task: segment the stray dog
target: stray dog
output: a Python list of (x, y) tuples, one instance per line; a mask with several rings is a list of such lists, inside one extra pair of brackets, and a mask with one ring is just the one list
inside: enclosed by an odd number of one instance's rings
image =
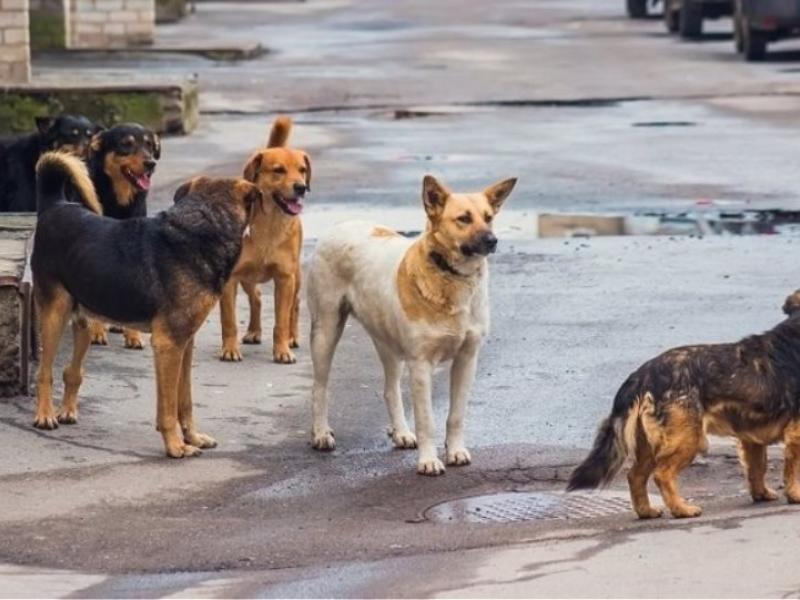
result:
[(675, 518), (700, 516), (702, 508), (687, 503), (679, 494), (677, 480), (679, 473), (692, 462), (696, 454), (707, 449), (706, 433), (737, 437), (740, 457), (753, 501), (758, 502), (776, 500), (777, 494), (766, 485), (767, 445), (781, 441), (785, 443), (784, 492), (790, 503), (800, 503), (800, 484), (797, 479), (800, 461), (800, 298), (800, 289), (786, 299), (783, 310), (790, 316), (768, 332), (748, 337), (736, 343), (690, 346), (672, 349), (649, 361), (628, 377), (617, 393), (610, 416), (601, 424), (591, 452), (571, 475), (567, 490), (594, 488), (609, 483), (621, 468), (627, 455), (635, 457), (628, 479), (633, 508), (640, 519), (661, 517), (661, 511), (650, 506), (646, 482), (652, 474), (667, 507)]
[[(105, 216), (121, 219), (147, 216), (146, 198), (151, 185), (151, 179), (161, 152), (160, 140), (156, 134), (142, 126), (132, 122), (115, 126), (96, 135), (91, 141), (89, 153), (89, 171), (100, 201)], [(106, 325), (93, 319), (90, 323), (92, 344), (108, 345)], [(123, 328), (124, 346), (130, 349), (143, 349), (144, 345), (140, 332), (129, 328)]]
[[(32, 260), (34, 294), (40, 320), (42, 350), (37, 380), (37, 404), (34, 427), (53, 430), (59, 423), (72, 424), (78, 420), (77, 393), (82, 380), (82, 365), (91, 340), (86, 317), (133, 326), (152, 333), (157, 389), (157, 428), (162, 434), (167, 456), (178, 458), (199, 454), (201, 448), (215, 447), (214, 439), (197, 431), (192, 414), (191, 371), (194, 335), (216, 303), (241, 251), (242, 237), (254, 207), (261, 203), (261, 194), (253, 184), (240, 179), (197, 178), (177, 189), (176, 205), (154, 217), (119, 220), (100, 216), (102, 209), (84, 165), (79, 159), (60, 153), (46, 153), (38, 163), (38, 218)], [(57, 416), (52, 403), (52, 370), (62, 330), (71, 314), (74, 353), (63, 375), (65, 396)], [(64, 201), (64, 185), (72, 187), (82, 204)]]
[(0, 212), (36, 212), (35, 166), (42, 154), (47, 151), (58, 150), (69, 152), (80, 157), (85, 157), (90, 140), (101, 128), (85, 117), (64, 114), (58, 117), (36, 117), (37, 132), (15, 139), (0, 141)]
[[(447, 421), (446, 462), (450, 465), (466, 465), (472, 461), (464, 442), (463, 422), (467, 398), (474, 378), (479, 348), (489, 326), (487, 255), (495, 251), (497, 240), (492, 231), (492, 221), (516, 183), (516, 179), (507, 179), (479, 193), (464, 194), (452, 193), (429, 174), (423, 181), (423, 202), (427, 217), (427, 230), (418, 240), (409, 240), (389, 229), (356, 223), (337, 225), (333, 234), (319, 242), (309, 272), (308, 301), (311, 317), (311, 351), (314, 375), (312, 394), (313, 428), (313, 447), (318, 450), (333, 450), (336, 441), (328, 422), (327, 386), (333, 355), (348, 316), (352, 314), (370, 334), (384, 368), (385, 381), (384, 396), (390, 419), (390, 434), (397, 448), (419, 448), (417, 472), (426, 475), (441, 475), (446, 468), (437, 456), (431, 398), (431, 381), (434, 368), (440, 362), (452, 360), (450, 411)], [(405, 362), (410, 371), (416, 438), (405, 420), (399, 381)]]
[(246, 344), (261, 344), (261, 292), (258, 284), (274, 280), (275, 316), (273, 332), (273, 360), (278, 363), (295, 363), (293, 349), (298, 347), (299, 294), (301, 278), (302, 223), (299, 216), (306, 193), (310, 191), (311, 177), (311, 162), (306, 152), (286, 147), (293, 122), (287, 117), (278, 117), (273, 124), (267, 147), (255, 153), (244, 167), (244, 178), (258, 186), (267, 201), (264, 211), (256, 214), (249, 235), (245, 239), (241, 257), (223, 294), (220, 304), (223, 342), (220, 357), (222, 361), (241, 361), (242, 356), (237, 336), (236, 303), (237, 288), (240, 282), (248, 297), (250, 309), (248, 330), (242, 340)]

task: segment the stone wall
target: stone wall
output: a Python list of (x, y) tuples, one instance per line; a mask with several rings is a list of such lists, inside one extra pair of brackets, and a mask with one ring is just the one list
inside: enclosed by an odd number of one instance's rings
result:
[(30, 65), (29, 32), (29, 15), (28, 0), (0, 0), (0, 83), (26, 83), (30, 81), (31, 74)]
[(68, 47), (76, 49), (95, 49), (123, 47), (152, 44), (155, 26), (155, 0), (65, 0), (68, 4), (67, 11), (66, 29)]

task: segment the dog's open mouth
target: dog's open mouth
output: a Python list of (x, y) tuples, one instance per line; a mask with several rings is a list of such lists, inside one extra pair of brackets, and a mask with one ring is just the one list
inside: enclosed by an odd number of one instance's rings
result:
[(279, 207), (287, 214), (294, 216), (298, 215), (303, 211), (303, 203), (298, 198), (287, 199), (279, 194), (273, 194), (273, 198)]
[(127, 167), (124, 166), (120, 169), (123, 174), (135, 187), (141, 191), (146, 191), (150, 189), (151, 185), (151, 173), (136, 174)]

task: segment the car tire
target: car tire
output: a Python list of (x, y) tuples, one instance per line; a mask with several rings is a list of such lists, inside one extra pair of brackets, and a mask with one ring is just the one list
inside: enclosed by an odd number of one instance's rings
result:
[(743, 37), (743, 53), (746, 60), (752, 62), (762, 61), (766, 58), (768, 40), (767, 35), (763, 32), (753, 29), (746, 24), (744, 24), (742, 29), (744, 34)]
[(703, 20), (703, 10), (702, 5), (698, 2), (690, 0), (683, 0), (680, 11), (679, 28), (681, 37), (685, 39), (697, 39), (702, 36)]
[(672, 3), (668, 0), (664, 0), (664, 10), (663, 15), (666, 28), (669, 33), (675, 33), (679, 30), (680, 15), (679, 11), (672, 8)]
[(626, 0), (627, 13), (630, 19), (639, 19), (646, 18), (648, 14), (647, 6), (648, 0)]

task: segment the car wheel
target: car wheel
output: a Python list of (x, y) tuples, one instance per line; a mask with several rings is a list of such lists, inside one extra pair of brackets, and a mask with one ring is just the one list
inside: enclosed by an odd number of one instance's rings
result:
[(648, 0), (626, 0), (627, 12), (628, 16), (633, 19), (637, 19), (646, 18), (648, 15), (647, 4)]
[(684, 0), (681, 5), (679, 26), (680, 30), (680, 35), (685, 39), (696, 39), (702, 36), (703, 18), (703, 12), (702, 5), (698, 2), (690, 0)]
[(765, 60), (767, 52), (767, 45), (768, 41), (765, 33), (754, 29), (745, 24), (743, 26), (743, 52), (746, 60), (752, 62)]
[(669, 33), (676, 33), (679, 28), (679, 18), (680, 14), (679, 11), (674, 9), (671, 2), (669, 0), (665, 0), (663, 15), (666, 28)]

